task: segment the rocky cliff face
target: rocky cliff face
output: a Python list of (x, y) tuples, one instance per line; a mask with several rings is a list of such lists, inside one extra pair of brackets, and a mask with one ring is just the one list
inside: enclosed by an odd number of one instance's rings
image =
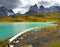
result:
[(54, 12), (58, 11), (59, 13), (60, 9), (60, 6), (53, 6), (49, 8), (50, 10), (50, 12)]
[(30, 7), (28, 12), (25, 13), (28, 14), (37, 13), (38, 11), (38, 7), (36, 3), (35, 5)]
[(35, 5), (30, 7), (28, 12), (25, 13), (28, 14), (32, 14), (37, 13), (41, 13), (45, 12), (43, 13), (52, 12), (60, 12), (60, 6), (52, 6), (49, 8), (45, 8), (42, 4), (39, 8), (39, 10), (37, 4), (35, 4)]
[(4, 7), (0, 7), (0, 16), (3, 16), (1, 17), (5, 16), (14, 15), (14, 13), (12, 9), (8, 9)]
[(44, 12), (45, 10), (44, 6), (42, 4), (39, 8), (39, 12)]

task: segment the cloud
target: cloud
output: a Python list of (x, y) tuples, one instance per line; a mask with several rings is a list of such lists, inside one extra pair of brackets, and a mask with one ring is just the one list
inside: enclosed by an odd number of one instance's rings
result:
[(25, 5), (29, 5), (27, 4), (34, 5), (35, 3), (39, 3), (37, 2), (42, 0), (21, 0), (24, 6)]
[(42, 1), (39, 1), (38, 4), (39, 6), (42, 5), (45, 7), (55, 6), (59, 6), (60, 4), (59, 0), (46, 0)]
[(45, 7), (49, 7), (53, 5), (54, 4), (50, 1), (39, 1), (38, 4), (39, 6), (42, 5)]
[(55, 2), (54, 6), (60, 6), (60, 3)]
[(38, 4), (45, 5), (50, 5), (52, 3), (45, 1), (41, 1), (39, 2), (38, 3)]
[[(35, 4), (39, 5), (38, 6), (38, 8), (41, 4), (42, 5), (45, 7), (49, 7), (54, 5), (57, 1), (53, 0), (42, 0), (44, 1), (40, 0), (20, 0), (22, 4), (19, 8), (20, 8), (19, 11), (22, 13), (24, 13), (29, 10), (29, 7), (34, 5)], [(18, 12), (18, 9), (16, 9), (17, 10)]]
[(5, 6), (5, 7), (13, 9), (16, 8), (22, 4), (20, 1), (21, 0), (0, 0), (0, 6)]
[(23, 13), (27, 11), (28, 11), (29, 7), (34, 5), (35, 4), (39, 5), (38, 6), (42, 5), (46, 7), (49, 7), (55, 5), (53, 4), (58, 5), (60, 5), (60, 0), (42, 0), (44, 1), (40, 0), (0, 0), (0, 6), (5, 6), (7, 8), (15, 10), (13, 11), (17, 13), (19, 11)]

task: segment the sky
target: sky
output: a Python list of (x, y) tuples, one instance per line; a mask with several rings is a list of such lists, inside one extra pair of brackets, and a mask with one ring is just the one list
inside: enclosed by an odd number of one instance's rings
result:
[(28, 11), (30, 6), (32, 6), (36, 4), (37, 4), (39, 8), (40, 5), (43, 5), (45, 7), (49, 7), (55, 5), (57, 6), (58, 4), (60, 7), (60, 0), (0, 0), (0, 6), (4, 6), (9, 9), (14, 9), (12, 10), (16, 13), (21, 13), (22, 14)]

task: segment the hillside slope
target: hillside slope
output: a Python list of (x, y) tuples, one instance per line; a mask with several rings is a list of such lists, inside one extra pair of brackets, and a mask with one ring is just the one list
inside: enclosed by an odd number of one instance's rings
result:
[(0, 22), (49, 22), (54, 21), (59, 23), (60, 19), (60, 12), (50, 12), (52, 13), (47, 13), (41, 14), (43, 13), (39, 14), (41, 13), (37, 14), (24, 14), (13, 17), (13, 16), (1, 17), (0, 18)]

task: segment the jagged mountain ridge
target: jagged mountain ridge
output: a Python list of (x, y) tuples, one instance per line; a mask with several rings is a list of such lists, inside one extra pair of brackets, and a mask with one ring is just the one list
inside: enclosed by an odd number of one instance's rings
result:
[(28, 12), (25, 14), (29, 13), (27, 14), (36, 13), (38, 12), (38, 7), (35, 3), (35, 5), (30, 7)]
[(42, 13), (45, 12), (43, 13), (52, 12), (60, 12), (60, 6), (52, 6), (48, 8), (45, 8), (42, 4), (39, 8), (39, 10), (37, 4), (35, 4), (35, 5), (30, 7), (29, 10), (30, 11), (28, 11), (24, 14), (29, 14), (38, 13)]
[[(35, 6), (30, 6), (29, 11), (28, 11), (24, 14), (32, 14), (37, 13), (41, 13), (54, 12), (60, 12), (60, 6), (52, 6), (48, 8), (46, 8), (42, 5), (38, 8), (37, 4), (33, 5)], [(17, 15), (21, 15), (19, 14), (15, 14), (12, 9), (8, 9), (3, 6), (1, 7), (0, 8), (0, 16), (6, 16)]]
[(14, 15), (15, 14), (12, 9), (8, 9), (4, 7), (0, 7), (0, 16), (7, 16)]

